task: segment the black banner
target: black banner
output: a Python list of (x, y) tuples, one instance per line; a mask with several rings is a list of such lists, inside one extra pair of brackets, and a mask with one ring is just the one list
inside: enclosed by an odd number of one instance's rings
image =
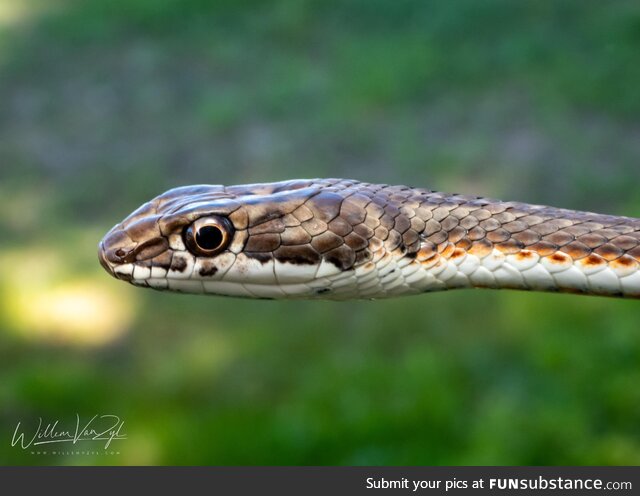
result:
[(529, 494), (596, 494), (603, 492), (614, 494), (637, 494), (640, 487), (640, 469), (636, 467), (13, 467), (3, 467), (0, 473), (5, 488), (20, 488), (20, 494), (27, 494), (40, 490), (44, 494), (74, 494), (81, 491), (90, 494), (120, 493), (129, 494), (132, 489), (144, 487), (146, 494), (181, 494), (188, 488), (187, 494), (242, 494), (315, 495), (340, 494), (359, 495), (396, 494), (415, 495), (438, 494), (494, 495)]

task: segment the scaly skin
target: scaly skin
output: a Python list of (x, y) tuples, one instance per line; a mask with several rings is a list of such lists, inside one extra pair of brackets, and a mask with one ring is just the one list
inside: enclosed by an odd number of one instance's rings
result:
[[(203, 185), (175, 188), (146, 203), (106, 234), (99, 247), (100, 263), (114, 276), (137, 285), (182, 292), (265, 298), (323, 298), (333, 299), (378, 298), (456, 288), (479, 287), (556, 291), (640, 298), (640, 219), (597, 214), (460, 195), (451, 195), (403, 186), (378, 185), (339, 179), (317, 179), (237, 186)], [(185, 246), (185, 230), (197, 220), (215, 216), (229, 221), (232, 226), (228, 247), (216, 254), (204, 256)]]

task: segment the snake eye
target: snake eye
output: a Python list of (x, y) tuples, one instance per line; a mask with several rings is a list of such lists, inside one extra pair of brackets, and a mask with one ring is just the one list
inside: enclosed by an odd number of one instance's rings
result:
[(227, 219), (222, 217), (213, 216), (199, 219), (194, 222), (185, 229), (184, 234), (184, 240), (187, 247), (194, 255), (212, 256), (222, 251), (230, 242), (233, 232), (233, 227)]

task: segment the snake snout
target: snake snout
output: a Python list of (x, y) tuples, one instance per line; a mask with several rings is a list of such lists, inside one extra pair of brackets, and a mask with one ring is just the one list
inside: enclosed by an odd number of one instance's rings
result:
[(105, 246), (104, 239), (98, 244), (98, 256), (100, 264), (110, 275), (118, 279), (122, 279), (121, 274), (116, 272), (116, 268), (122, 264), (112, 262), (112, 257), (108, 257), (109, 250)]
[(101, 252), (105, 260), (111, 264), (121, 264), (130, 263), (134, 261), (136, 257), (136, 249), (137, 244), (130, 239), (125, 232), (119, 230), (109, 232), (103, 239), (100, 244)]
[(112, 273), (112, 269), (111, 266), (105, 257), (104, 246), (102, 240), (99, 244), (98, 249), (98, 256), (100, 264), (107, 272)]
[(116, 271), (117, 267), (134, 262), (136, 257), (136, 245), (122, 230), (112, 230), (100, 241), (98, 249), (98, 256), (100, 263), (108, 273), (117, 278), (123, 278), (121, 273)]

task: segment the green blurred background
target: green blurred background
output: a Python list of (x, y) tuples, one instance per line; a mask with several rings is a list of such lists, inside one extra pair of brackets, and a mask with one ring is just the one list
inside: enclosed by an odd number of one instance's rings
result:
[[(376, 0), (96, 0), (74, 1), (0, 0), (0, 464), (640, 464), (640, 305), (637, 301), (511, 292), (461, 291), (374, 302), (268, 302), (167, 294), (137, 289), (109, 277), (96, 262), (96, 243), (109, 228), (143, 202), (169, 188), (189, 183), (237, 183), (329, 176), (402, 184), (640, 217), (640, 9), (636, 1)], [(9, 444), (17, 421), (34, 427), (40, 417), (72, 425), (78, 412), (83, 418), (110, 412), (123, 418), (128, 439), (118, 443), (119, 455), (33, 455)]]

